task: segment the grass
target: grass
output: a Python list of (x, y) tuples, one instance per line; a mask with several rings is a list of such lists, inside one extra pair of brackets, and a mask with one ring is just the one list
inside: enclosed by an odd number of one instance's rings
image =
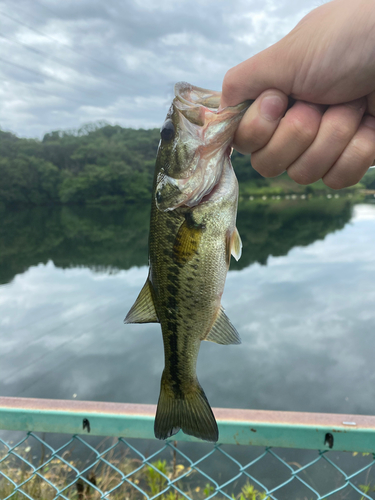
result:
[[(198, 483), (198, 472), (187, 468), (182, 464), (178, 464), (175, 451), (171, 460), (157, 460), (143, 466), (140, 459), (130, 457), (126, 455), (119, 456), (112, 450), (105, 458), (109, 465), (103, 462), (94, 465), (73, 484), (63, 491), (64, 496), (72, 500), (96, 500), (101, 498), (101, 492), (108, 492), (107, 500), (136, 500), (145, 498), (143, 491), (150, 497), (157, 495), (160, 500), (181, 500), (185, 498), (173, 488), (166, 490), (169, 481), (184, 476), (184, 480), (177, 481), (177, 487), (192, 499), (197, 500), (203, 500), (214, 494), (215, 488), (211, 483), (207, 483), (204, 477), (199, 475), (205, 481)], [(37, 468), (40, 475), (35, 474), (33, 470), (25, 461), (33, 462), (30, 446), (20, 450), (16, 450), (17, 455), (11, 453), (4, 461), (0, 462), (0, 498), (4, 499), (11, 495), (12, 500), (23, 500), (27, 498), (22, 492), (36, 500), (51, 500), (55, 498), (58, 491), (62, 490), (74, 481), (77, 475), (73, 468), (80, 470), (84, 470), (81, 463), (70, 460), (70, 450), (61, 454), (61, 458), (50, 459), (44, 456), (43, 446), (39, 464), (32, 464)], [(258, 490), (247, 481), (239, 494), (231, 496), (236, 500), (263, 500), (268, 498), (265, 493)], [(131, 474), (127, 482), (116, 488), (121, 482), (121, 473), (125, 475)], [(18, 485), (25, 482), (20, 491), (16, 491), (12, 481)], [(214, 499), (222, 500), (222, 496), (218, 494)]]
[[(62, 492), (64, 497), (73, 500), (99, 500), (104, 492), (107, 500), (143, 500), (146, 493), (149, 498), (157, 496), (160, 500), (182, 500), (186, 498), (173, 488), (167, 489), (168, 480), (176, 480), (176, 486), (190, 498), (196, 500), (205, 500), (215, 493), (215, 487), (196, 471), (188, 468), (179, 462), (175, 449), (170, 460), (157, 460), (145, 465), (139, 458), (131, 458), (128, 453), (116, 453), (114, 447), (105, 457), (106, 462), (94, 464), (76, 481), (77, 474), (74, 469), (82, 470), (86, 467), (78, 461), (71, 460), (73, 450), (62, 453), (60, 458), (45, 457), (43, 445), (39, 459), (31, 456), (31, 446), (16, 450), (14, 454), (0, 456), (0, 470), (0, 498), (4, 499), (11, 495), (11, 500), (23, 500), (30, 498), (37, 500), (53, 500), (59, 492), (75, 481), (72, 485)], [(265, 500), (269, 498), (265, 492), (258, 489), (248, 481), (230, 497), (234, 500)], [(367, 471), (364, 484), (357, 485), (364, 495), (359, 500), (363, 500), (375, 492), (375, 486), (369, 481), (370, 467)], [(129, 475), (129, 481), (116, 488), (121, 482), (121, 474)], [(17, 484), (25, 483), (22, 487), (22, 491), (16, 491), (11, 481)], [(40, 476), (36, 475), (26, 462), (26, 460), (37, 468)], [(352, 453), (353, 457), (358, 456), (371, 455), (367, 453)], [(225, 500), (219, 492), (214, 498), (218, 500)], [(299, 468), (300, 464), (295, 463)]]

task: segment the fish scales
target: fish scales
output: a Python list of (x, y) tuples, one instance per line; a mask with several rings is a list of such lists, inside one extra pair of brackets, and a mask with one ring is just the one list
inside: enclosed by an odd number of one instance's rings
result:
[(235, 226), (238, 194), (238, 184), (230, 160), (230, 146), (237, 124), (249, 104), (245, 103), (236, 107), (219, 110), (220, 93), (206, 90), (180, 82), (175, 89), (176, 96), (161, 130), (161, 138), (156, 161), (151, 213), (149, 244), (149, 274), (141, 293), (125, 319), (125, 323), (161, 322), (165, 360), (155, 424), (155, 437), (166, 439), (182, 429), (186, 433), (210, 441), (218, 441), (217, 425), (210, 406), (196, 376), (196, 367), (201, 340), (208, 340), (223, 344), (240, 343), (238, 334), (220, 305), (231, 253), (238, 259), (241, 252), (241, 242)]
[[(180, 392), (180, 384), (185, 385), (184, 390), (189, 391), (191, 380), (195, 378), (195, 368), (200, 342), (211, 327), (221, 297), (217, 297), (216, 290), (221, 290), (224, 286), (226, 271), (226, 254), (225, 235), (221, 238), (217, 238), (215, 233), (222, 231), (223, 222), (221, 217), (211, 217), (202, 228), (197, 231), (201, 232), (199, 244), (190, 257), (185, 260), (171, 248), (166, 249), (164, 245), (166, 234), (168, 242), (175, 243), (180, 228), (190, 214), (192, 220), (198, 209), (183, 210), (178, 208), (172, 219), (170, 212), (160, 212), (153, 202), (152, 220), (155, 230), (150, 236), (150, 263), (151, 261), (150, 280), (158, 298), (155, 303), (155, 308), (162, 327), (165, 346), (165, 372), (176, 390)], [(209, 247), (210, 252), (200, 253), (199, 248)]]

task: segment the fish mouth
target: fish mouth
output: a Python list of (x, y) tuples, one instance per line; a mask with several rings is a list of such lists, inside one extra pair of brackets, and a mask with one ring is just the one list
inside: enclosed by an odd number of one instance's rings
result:
[(236, 128), (244, 113), (251, 103), (247, 101), (233, 107), (220, 108), (221, 92), (206, 89), (192, 85), (186, 82), (178, 82), (175, 86), (175, 97), (173, 101), (172, 108), (178, 115), (179, 139), (181, 146), (189, 145), (190, 150), (194, 151), (182, 173), (180, 170), (176, 178), (165, 170), (162, 182), (158, 182), (157, 190), (158, 196), (157, 205), (160, 210), (172, 210), (184, 205), (191, 207), (198, 205), (204, 197), (208, 195), (219, 181), (225, 161), (230, 156), (231, 146)]
[(179, 82), (175, 84), (174, 90), (176, 98), (182, 103), (190, 107), (195, 106), (201, 107), (202, 106), (214, 111), (218, 110), (220, 104), (221, 92), (204, 89), (200, 87), (194, 86), (186, 82)]
[(246, 101), (236, 106), (223, 108), (220, 108), (221, 92), (207, 89), (192, 85), (186, 82), (179, 82), (175, 84), (174, 91), (175, 95), (174, 106), (189, 119), (191, 118), (191, 113), (186, 113), (189, 109), (192, 113), (193, 109), (197, 115), (204, 115), (199, 118), (204, 118), (206, 113), (217, 115), (221, 113), (225, 114), (232, 113), (234, 109), (236, 114), (247, 109), (252, 102), (253, 101)]

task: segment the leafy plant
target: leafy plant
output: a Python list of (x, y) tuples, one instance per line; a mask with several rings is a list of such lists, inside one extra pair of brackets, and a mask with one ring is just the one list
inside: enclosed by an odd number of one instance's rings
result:
[(161, 492), (165, 488), (167, 481), (166, 477), (165, 477), (168, 473), (167, 468), (167, 464), (165, 460), (159, 460), (152, 463), (153, 467), (149, 466), (147, 468), (147, 476), (146, 480), (151, 492), (151, 497)]
[(239, 499), (240, 500), (264, 500), (268, 498), (269, 498), (266, 494), (266, 493), (258, 491), (253, 485), (248, 482), (243, 486)]

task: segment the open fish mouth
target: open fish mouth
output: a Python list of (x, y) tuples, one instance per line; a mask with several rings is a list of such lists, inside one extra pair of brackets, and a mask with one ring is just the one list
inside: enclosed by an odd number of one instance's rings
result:
[(220, 105), (221, 92), (217, 91), (213, 91), (194, 86), (186, 82), (179, 82), (174, 86), (175, 95), (174, 106), (192, 123), (202, 126), (205, 124), (206, 112), (216, 113)]
[(180, 82), (175, 85), (175, 95), (170, 113), (176, 114), (179, 132), (178, 137), (174, 146), (177, 152), (184, 149), (195, 151), (187, 158), (181, 157), (180, 161), (185, 163), (178, 169), (178, 178), (166, 169), (157, 181), (156, 198), (156, 204), (160, 210), (172, 210), (183, 205), (193, 207), (199, 204), (203, 198), (207, 196), (219, 181), (225, 161), (229, 158), (234, 134), (239, 122), (250, 104), (249, 100), (234, 107), (220, 108), (221, 92), (200, 88), (185, 82)]

